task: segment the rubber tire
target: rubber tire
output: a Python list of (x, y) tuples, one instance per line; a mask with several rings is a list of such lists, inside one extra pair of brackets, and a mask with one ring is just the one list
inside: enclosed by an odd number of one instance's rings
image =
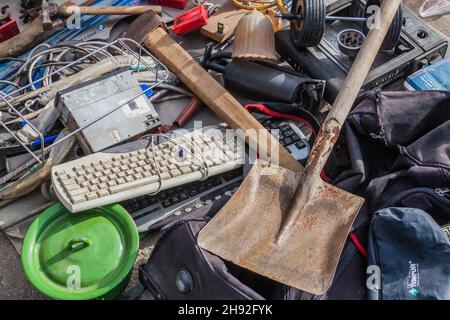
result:
[[(395, 48), (400, 39), (401, 31), (404, 21), (404, 14), (402, 5), (401, 5), (395, 16), (390, 28), (388, 32), (381, 48), (383, 50), (391, 50)], [(364, 11), (367, 18), (368, 15), (367, 10), (371, 5), (381, 6), (382, 0), (367, 0), (366, 7)], [(364, 23), (364, 32), (367, 36), (369, 29), (366, 23)]]
[[(317, 46), (320, 42), (323, 36), (325, 29), (326, 6), (324, 0), (293, 0), (291, 13), (296, 14), (303, 12), (303, 18), (301, 21), (295, 20), (291, 20), (290, 25), (290, 33), (292, 41), (297, 47), (310, 47)], [(303, 8), (301, 12), (296, 9), (300, 7)]]

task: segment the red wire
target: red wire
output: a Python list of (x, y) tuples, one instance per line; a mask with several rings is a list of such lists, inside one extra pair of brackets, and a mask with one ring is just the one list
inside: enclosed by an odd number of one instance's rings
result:
[(356, 236), (353, 232), (350, 232), (348, 236), (349, 236), (350, 240), (353, 242), (356, 247), (365, 258), (369, 257), (368, 256), (368, 254), (366, 250), (362, 244), (359, 241)]
[(320, 176), (324, 182), (325, 182), (329, 183), (330, 181), (329, 177), (326, 175), (324, 170), (323, 169), (320, 175)]
[(244, 107), (247, 110), (252, 109), (256, 109), (261, 111), (268, 115), (273, 117), (285, 119), (289, 119), (304, 123), (311, 131), (314, 135), (315, 137), (317, 136), (317, 132), (316, 131), (310, 122), (302, 118), (293, 115), (283, 114), (272, 110), (262, 105), (258, 104), (249, 104)]

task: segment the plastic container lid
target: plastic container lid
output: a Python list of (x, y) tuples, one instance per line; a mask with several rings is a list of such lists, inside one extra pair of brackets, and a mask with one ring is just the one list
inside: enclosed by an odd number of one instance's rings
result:
[(33, 222), (24, 239), (21, 256), (22, 263), (26, 276), (35, 287), (44, 294), (55, 299), (85, 300), (90, 299), (112, 299), (118, 297), (127, 285), (139, 248), (139, 235), (134, 222), (126, 211), (119, 205), (112, 205), (94, 209), (79, 213), (71, 213), (60, 204), (55, 204), (47, 209)]

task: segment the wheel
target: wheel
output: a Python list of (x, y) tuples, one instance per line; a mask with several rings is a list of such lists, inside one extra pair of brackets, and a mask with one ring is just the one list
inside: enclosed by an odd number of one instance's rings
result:
[(318, 45), (320, 42), (324, 33), (325, 27), (326, 8), (324, 0), (293, 0), (291, 12), (293, 14), (301, 15), (303, 19), (291, 20), (290, 26), (291, 30), (290, 32), (293, 43), (298, 47), (310, 47)]
[[(389, 30), (384, 41), (382, 46), (382, 50), (391, 50), (395, 48), (400, 38), (401, 33), (401, 29), (404, 22), (404, 18), (403, 9), (401, 5), (396, 14)], [(381, 6), (382, 0), (368, 0), (365, 9), (365, 16), (370, 18), (374, 16), (374, 15)], [(370, 29), (369, 23), (374, 21), (373, 17), (368, 23), (364, 23), (364, 31), (367, 36)]]

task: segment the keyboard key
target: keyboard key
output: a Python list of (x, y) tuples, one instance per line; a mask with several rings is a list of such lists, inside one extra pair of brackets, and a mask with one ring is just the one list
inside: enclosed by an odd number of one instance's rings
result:
[(83, 188), (87, 188), (90, 184), (89, 181), (83, 181), (78, 185)]
[(68, 194), (73, 197), (75, 196), (82, 195), (83, 195), (89, 192), (88, 188), (81, 188), (77, 189), (68, 191)]
[(158, 177), (154, 176), (153, 176), (151, 177), (150, 177), (126, 183), (111, 187), (108, 189), (111, 194), (114, 194), (119, 192), (126, 191), (132, 189), (148, 184), (153, 183), (158, 181)]
[(195, 196), (199, 194), (199, 191), (197, 189), (193, 189), (189, 191), (189, 193), (191, 196)]
[(301, 139), (300, 141), (298, 141), (295, 145), (297, 148), (302, 149), (307, 146), (306, 145)]
[(100, 190), (98, 190), (97, 193), (97, 195), (99, 198), (108, 196), (109, 194), (108, 190), (104, 189)]
[(192, 173), (192, 168), (191, 170), (190, 166), (183, 166), (185, 167), (180, 167), (180, 172), (181, 170), (182, 174), (187, 174)]
[(292, 135), (293, 133), (294, 135), (294, 131), (291, 129), (286, 131), (285, 130), (284, 134), (287, 138), (288, 137)]
[(187, 199), (188, 199), (188, 194), (184, 192), (185, 193), (181, 193), (179, 196), (180, 200), (183, 201)]
[(289, 145), (293, 143), (292, 139), (289, 137), (285, 138), (284, 141), (285, 145)]
[(135, 198), (132, 202), (131, 200), (131, 206), (134, 211), (138, 211), (138, 210), (142, 209), (141, 205)]
[(142, 177), (144, 176), (140, 173), (135, 173), (134, 175), (133, 173), (133, 178), (136, 180), (144, 178)]
[(85, 195), (86, 200), (94, 200), (98, 198), (97, 194), (95, 192), (91, 192)]
[(112, 181), (109, 181), (105, 184), (109, 187), (112, 187), (117, 185), (117, 181), (111, 180)]
[(76, 190), (80, 187), (76, 184), (71, 184), (73, 185), (64, 185), (64, 188), (66, 192), (70, 192), (71, 191)]
[(168, 172), (165, 172), (161, 173), (161, 178), (164, 180), (168, 180), (172, 177), (171, 176)]
[(301, 139), (298, 135), (299, 134), (294, 133), (294, 134), (289, 137), (291, 138), (293, 142), (295, 142)]
[(172, 206), (172, 202), (169, 198), (168, 200), (165, 200), (162, 202), (162, 206), (165, 208)]
[(85, 197), (83, 195), (79, 195), (77, 196), (70, 196), (70, 199), (73, 204), (78, 204), (82, 203), (86, 201)]

